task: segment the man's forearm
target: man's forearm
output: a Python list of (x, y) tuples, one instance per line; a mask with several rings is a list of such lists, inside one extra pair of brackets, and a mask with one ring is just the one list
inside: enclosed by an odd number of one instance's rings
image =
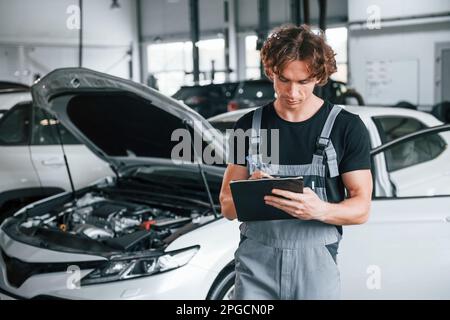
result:
[(370, 199), (369, 201), (362, 196), (356, 196), (345, 200), (339, 203), (327, 203), (326, 213), (321, 221), (329, 224), (338, 225), (349, 225), (362, 224), (366, 222), (369, 218), (370, 206)]
[(222, 196), (220, 200), (221, 206), (221, 212), (223, 216), (230, 220), (233, 220), (237, 218), (237, 215), (233, 200), (231, 196), (232, 195), (228, 196)]

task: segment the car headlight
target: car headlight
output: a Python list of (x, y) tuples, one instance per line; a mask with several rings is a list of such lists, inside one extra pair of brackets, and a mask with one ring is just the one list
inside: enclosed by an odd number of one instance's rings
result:
[(81, 281), (81, 286), (86, 285), (130, 279), (145, 276), (147, 276), (175, 269), (185, 265), (191, 260), (198, 251), (201, 246), (195, 246), (169, 252), (165, 252), (159, 255), (153, 256), (117, 257), (111, 259), (108, 263), (86, 275)]

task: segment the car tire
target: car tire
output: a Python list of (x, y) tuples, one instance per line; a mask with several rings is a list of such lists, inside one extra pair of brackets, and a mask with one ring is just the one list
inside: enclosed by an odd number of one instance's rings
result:
[(230, 268), (225, 269), (219, 277), (214, 283), (209, 295), (208, 300), (232, 300), (234, 292), (235, 272), (234, 268)]

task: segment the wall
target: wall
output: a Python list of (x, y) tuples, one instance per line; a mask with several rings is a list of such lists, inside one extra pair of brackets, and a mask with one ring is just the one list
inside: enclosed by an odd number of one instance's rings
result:
[(348, 5), (348, 16), (350, 22), (355, 21), (366, 20), (367, 16), (367, 8), (372, 5), (379, 6), (383, 19), (388, 19), (393, 18), (419, 15), (436, 14), (449, 11), (450, 2), (447, 0), (429, 0), (425, 1), (417, 0), (410, 0), (406, 1), (396, 0), (349, 0)]
[[(419, 106), (420, 109), (429, 110), (433, 104), (438, 102), (434, 95), (435, 77), (435, 44), (450, 41), (450, 1), (432, 0), (425, 1), (411, 0), (406, 3), (399, 0), (382, 1), (364, 0), (349, 0), (349, 56), (350, 82), (363, 96), (368, 104), (392, 105), (404, 99)], [(368, 16), (366, 9), (371, 5), (377, 5), (381, 14), (381, 29), (368, 29), (364, 22)]]
[[(28, 0), (0, 0), (0, 78), (4, 80), (20, 81), (30, 83), (34, 73), (44, 74), (57, 67), (78, 66), (78, 29), (67, 27), (67, 21), (73, 13), (67, 12), (71, 5), (78, 5), (78, 1), (70, 0), (42, 0), (38, 1)], [(137, 28), (136, 19), (137, 13), (135, 0), (120, 1), (121, 8), (110, 10), (111, 0), (105, 0), (85, 1), (83, 3), (83, 39), (84, 45), (83, 66), (122, 77), (128, 78), (129, 74), (127, 51), (133, 48), (133, 79), (139, 81), (139, 53), (137, 41)]]

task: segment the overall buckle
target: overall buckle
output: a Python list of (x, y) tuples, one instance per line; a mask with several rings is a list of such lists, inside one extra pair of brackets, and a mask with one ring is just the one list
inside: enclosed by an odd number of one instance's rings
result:
[(330, 140), (329, 138), (319, 137), (316, 142), (316, 151), (315, 153), (321, 156), (322, 156), (325, 154), (325, 150), (328, 145)]

